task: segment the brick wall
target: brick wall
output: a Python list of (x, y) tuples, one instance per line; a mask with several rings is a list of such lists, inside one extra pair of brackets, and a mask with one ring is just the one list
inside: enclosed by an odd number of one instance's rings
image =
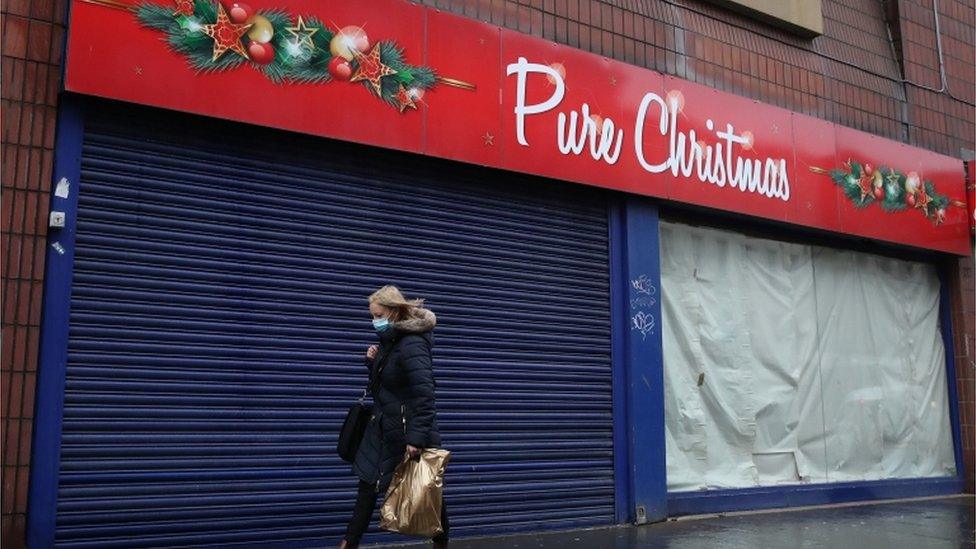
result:
[(909, 117), (913, 122), (910, 126), (910, 142), (957, 157), (961, 156), (961, 149), (974, 150), (974, 102), (976, 98), (976, 75), (974, 71), (974, 8), (972, 2), (939, 0), (938, 4), (942, 47), (946, 79), (944, 83), (940, 77), (933, 0), (902, 0), (899, 4), (903, 42), (905, 78), (921, 85), (908, 87)]
[(955, 275), (952, 281), (953, 305), (952, 305), (954, 332), (955, 363), (957, 371), (957, 389), (959, 396), (960, 418), (963, 434), (963, 452), (967, 470), (967, 490), (972, 493), (976, 493), (973, 471), (975, 456), (974, 452), (976, 413), (976, 394), (973, 387), (976, 382), (976, 318), (976, 282), (974, 278), (973, 257), (959, 259), (954, 271)]
[(26, 0), (6, 0), (0, 4), (2, 36), (2, 95), (2, 188), (0, 226), (0, 245), (3, 249), (0, 286), (2, 293), (2, 364), (0, 368), (0, 422), (2, 446), (2, 545), (11, 548), (24, 546), (26, 506), (44, 263), (46, 219), (53, 161), (56, 110), (64, 32), (63, 25), (64, 1)]
[[(963, 434), (962, 447), (967, 470), (967, 490), (972, 493), (976, 493), (976, 480), (974, 480), (974, 464), (976, 460), (974, 449), (976, 442), (976, 276), (973, 256), (955, 261), (956, 265), (950, 265), (950, 270), (954, 273), (950, 282), (954, 336), (955, 363), (957, 372), (957, 389), (959, 396), (960, 418)], [(970, 160), (967, 164), (967, 187), (972, 190), (976, 184), (976, 162)]]
[[(712, 5), (694, 0), (518, 0), (423, 0), (426, 4), (779, 106), (953, 156), (964, 157), (976, 148), (974, 105), (974, 28), (976, 12), (970, 0), (939, 0), (946, 90), (940, 77), (932, 0), (823, 0), (825, 35), (808, 41)], [(4, 252), (0, 285), (3, 300), (0, 426), (2, 430), (2, 539), (4, 546), (22, 546), (38, 334), (45, 230), (52, 165), (58, 82), (64, 31), (65, 0), (5, 0), (0, 5), (2, 35), (2, 208), (0, 242)], [(970, 483), (973, 469), (973, 382), (976, 336), (972, 258), (958, 261), (952, 288), (957, 361)]]

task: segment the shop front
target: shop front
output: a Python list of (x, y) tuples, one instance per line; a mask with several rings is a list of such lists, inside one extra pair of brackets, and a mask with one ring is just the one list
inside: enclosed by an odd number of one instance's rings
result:
[(301, 0), (241, 7), (201, 1), (152, 4), (76, 0), (72, 8), (57, 150), (31, 478), (29, 536), (35, 546), (319, 545), (341, 537), (355, 494), (355, 476), (333, 452), (339, 424), (365, 384), (362, 354), (371, 342), (365, 296), (387, 282), (421, 298), (438, 314), (435, 366), (443, 444), (453, 452), (445, 489), (455, 535), (656, 521), (679, 513), (961, 491), (958, 422), (939, 258), (969, 253), (962, 162), (405, 1), (324, 4)]

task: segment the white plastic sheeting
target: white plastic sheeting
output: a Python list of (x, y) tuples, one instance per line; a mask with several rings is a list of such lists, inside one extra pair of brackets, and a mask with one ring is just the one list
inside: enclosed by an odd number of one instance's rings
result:
[(933, 266), (865, 254), (756, 238), (725, 231), (661, 223), (662, 287), (668, 487), (673, 491), (953, 475), (955, 471), (948, 407), (945, 354), (939, 329), (939, 282)]

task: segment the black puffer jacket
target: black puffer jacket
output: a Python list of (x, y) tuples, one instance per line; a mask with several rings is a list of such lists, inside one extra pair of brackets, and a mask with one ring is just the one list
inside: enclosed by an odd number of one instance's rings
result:
[(391, 329), (381, 334), (380, 348), (375, 359), (366, 363), (370, 371), (370, 386), (374, 401), (373, 413), (353, 463), (353, 470), (363, 482), (376, 483), (381, 494), (386, 490), (395, 468), (403, 459), (407, 443), (422, 449), (440, 447), (441, 442), (436, 420), (435, 391), (431, 355), (433, 342), (432, 331), (437, 322), (434, 314), (426, 309), (417, 309), (414, 318), (393, 324)]

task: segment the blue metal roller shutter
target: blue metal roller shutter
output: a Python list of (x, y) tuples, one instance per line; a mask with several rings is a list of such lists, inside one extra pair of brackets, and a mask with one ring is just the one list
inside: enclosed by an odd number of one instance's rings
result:
[(98, 104), (86, 119), (71, 314), (56, 539), (61, 546), (119, 547), (333, 542), (343, 533), (355, 492), (355, 477), (333, 452), (339, 423), (364, 384), (363, 351), (372, 341), (364, 297), (384, 282), (398, 283), (409, 295), (423, 296), (439, 317), (435, 355), (439, 417), (445, 446), (454, 452), (445, 488), (455, 534), (614, 522), (607, 207), (601, 192), (396, 153), (192, 117)]

